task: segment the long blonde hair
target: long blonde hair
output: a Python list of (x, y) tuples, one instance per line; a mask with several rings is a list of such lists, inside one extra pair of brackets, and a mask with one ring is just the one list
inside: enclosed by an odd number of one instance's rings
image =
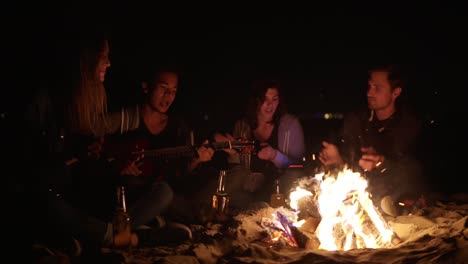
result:
[(81, 40), (81, 44), (79, 58), (79, 73), (71, 94), (70, 102), (68, 106), (68, 110), (70, 126), (73, 131), (81, 134), (99, 136), (104, 134), (107, 126), (107, 97), (105, 88), (102, 81), (99, 79), (98, 70), (100, 56), (104, 50), (107, 44), (107, 38), (104, 36), (94, 39), (89, 39)]

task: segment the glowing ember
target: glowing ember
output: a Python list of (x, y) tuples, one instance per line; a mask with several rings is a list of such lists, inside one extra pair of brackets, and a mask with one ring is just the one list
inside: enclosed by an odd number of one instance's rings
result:
[(270, 242), (288, 245), (292, 247), (299, 247), (291, 231), (292, 226), (296, 223), (297, 217), (296, 213), (283, 207), (281, 207), (272, 214), (272, 218), (263, 217), (261, 224), (268, 232), (270, 241), (267, 240), (266, 242)]

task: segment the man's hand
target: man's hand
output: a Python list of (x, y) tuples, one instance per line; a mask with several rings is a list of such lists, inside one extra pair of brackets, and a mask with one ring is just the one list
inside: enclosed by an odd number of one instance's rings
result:
[(143, 163), (143, 159), (145, 156), (145, 150), (142, 148), (138, 147), (136, 144), (135, 149), (139, 152), (144, 154), (138, 154), (138, 156), (133, 157), (130, 159), (126, 161), (125, 166), (121, 169), (120, 170), (120, 175), (138, 176), (142, 174), (144, 172), (140, 170), (140, 168)]
[(323, 141), (322, 143), (322, 147), (323, 147), (319, 154), (319, 159), (323, 165), (327, 166), (334, 165), (341, 165), (344, 163), (339, 153), (337, 146), (333, 144)]
[(363, 154), (360, 159), (359, 162), (359, 166), (365, 171), (371, 171), (375, 169), (380, 167), (383, 162), (384, 162), (385, 158), (383, 155), (377, 154), (377, 153), (374, 148), (370, 147), (363, 147), (362, 146), (361, 151)]
[[(138, 156), (137, 157), (127, 161), (126, 166), (121, 169), (120, 171), (120, 175), (138, 176), (142, 174), (142, 171), (139, 169), (142, 164), (142, 161), (144, 157), (144, 154), (142, 154)], [(144, 149), (140, 148), (137, 146), (136, 145), (136, 149), (141, 152), (144, 153)]]
[(121, 175), (138, 176), (142, 174), (142, 171), (140, 170), (138, 164), (137, 166), (138, 161), (132, 161), (128, 163), (126, 167), (123, 168), (120, 172)]

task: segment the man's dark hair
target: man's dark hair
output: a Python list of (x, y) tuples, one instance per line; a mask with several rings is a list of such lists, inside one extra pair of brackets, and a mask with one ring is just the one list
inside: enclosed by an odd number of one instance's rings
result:
[(180, 74), (181, 70), (179, 65), (175, 63), (157, 63), (155, 64), (149, 65), (143, 72), (142, 81), (146, 82), (150, 85), (154, 85), (158, 78), (160, 73), (167, 72), (174, 73), (178, 76), (180, 76)]
[(401, 66), (399, 66), (395, 64), (381, 64), (379, 65), (374, 65), (369, 68), (368, 73), (369, 77), (372, 72), (387, 72), (388, 74), (388, 79), (391, 86), (392, 90), (398, 87), (400, 87), (404, 89), (406, 88), (407, 81), (408, 81), (405, 73)]

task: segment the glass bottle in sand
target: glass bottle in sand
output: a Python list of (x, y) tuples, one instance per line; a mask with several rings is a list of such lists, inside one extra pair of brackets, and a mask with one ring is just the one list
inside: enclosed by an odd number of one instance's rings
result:
[(270, 200), (270, 205), (273, 209), (274, 208), (280, 207), (285, 205), (285, 200), (284, 193), (283, 195), (280, 191), (280, 181), (281, 180), (277, 179), (275, 181), (275, 192), (271, 195)]
[(227, 217), (229, 209), (229, 201), (230, 197), (225, 188), (226, 182), (226, 177), (227, 171), (225, 170), (221, 170), (220, 169), (217, 189), (212, 198), (212, 209), (214, 214), (216, 218), (222, 218)]
[(127, 211), (126, 207), (125, 186), (118, 186), (116, 190), (117, 192), (117, 197), (116, 206), (113, 218), (113, 227), (114, 239), (116, 236), (121, 237), (128, 237), (130, 240), (131, 234), (130, 216)]

